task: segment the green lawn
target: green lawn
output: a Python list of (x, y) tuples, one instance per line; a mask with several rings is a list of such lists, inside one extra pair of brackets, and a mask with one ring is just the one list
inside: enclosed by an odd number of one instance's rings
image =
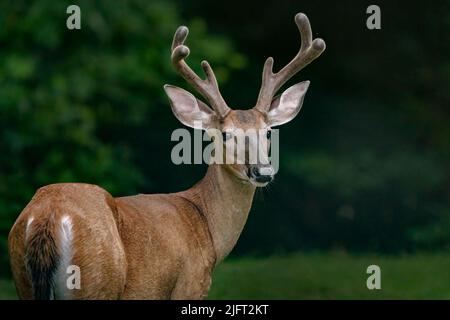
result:
[[(215, 273), (209, 299), (215, 299), (450, 299), (450, 253), (446, 254), (421, 255), (397, 257), (361, 256), (351, 256), (339, 254), (323, 253), (316, 254), (299, 254), (261, 259), (247, 258), (229, 261), (218, 267)], [(367, 277), (366, 270), (370, 264), (380, 265), (381, 271), (381, 290), (368, 290), (366, 284)]]
[[(450, 254), (428, 254), (408, 256), (356, 256), (332, 253), (319, 253), (315, 254), (295, 254), (265, 258), (252, 258), (230, 259), (218, 267), (214, 275), (212, 288), (209, 297), (211, 299), (450, 299)], [(366, 269), (370, 264), (375, 264), (381, 267), (381, 290), (368, 290), (366, 286)], [(15, 298), (14, 287), (10, 281), (0, 280), (0, 299)]]
[(10, 281), (2, 279), (0, 279), (0, 300), (11, 299), (15, 299), (17, 298), (16, 295), (14, 284)]

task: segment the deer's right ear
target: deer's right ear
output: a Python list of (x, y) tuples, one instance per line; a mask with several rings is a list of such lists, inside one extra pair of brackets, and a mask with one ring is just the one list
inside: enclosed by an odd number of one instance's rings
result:
[(173, 113), (182, 124), (197, 129), (207, 129), (212, 126), (216, 118), (216, 113), (204, 103), (196, 98), (190, 93), (185, 90), (175, 86), (169, 85), (164, 85), (164, 89), (169, 99)]

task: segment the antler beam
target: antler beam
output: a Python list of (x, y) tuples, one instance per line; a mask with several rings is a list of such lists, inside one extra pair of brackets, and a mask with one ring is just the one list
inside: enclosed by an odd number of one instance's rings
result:
[(261, 87), (256, 106), (257, 109), (263, 112), (267, 112), (274, 96), (281, 86), (297, 73), (314, 60), (324, 51), (326, 46), (324, 40), (317, 38), (312, 41), (312, 32), (309, 20), (306, 15), (302, 13), (298, 13), (295, 17), (295, 22), (299, 30), (301, 37), (301, 45), (298, 53), (288, 64), (277, 73), (273, 73), (273, 65), (274, 61), (272, 57), (269, 57), (264, 64)]
[(185, 60), (190, 53), (189, 49), (184, 43), (188, 35), (189, 29), (184, 26), (180, 26), (176, 31), (173, 39), (171, 59), (174, 66), (187, 82), (191, 84), (210, 104), (213, 109), (218, 113), (219, 117), (225, 117), (230, 110), (220, 93), (217, 80), (211, 67), (207, 61), (202, 61), (201, 66), (206, 76), (206, 79), (201, 79), (187, 64)]

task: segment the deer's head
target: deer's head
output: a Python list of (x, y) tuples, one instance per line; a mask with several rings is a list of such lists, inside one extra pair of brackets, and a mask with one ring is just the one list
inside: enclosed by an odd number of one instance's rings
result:
[[(188, 28), (183, 26), (179, 27), (174, 35), (171, 58), (174, 66), (178, 71), (208, 102), (209, 106), (181, 88), (169, 85), (163, 86), (170, 100), (173, 113), (185, 125), (198, 129), (208, 130), (213, 129), (221, 133), (222, 139), (215, 140), (217, 148), (227, 149), (227, 145), (231, 141), (235, 142), (249, 131), (256, 131), (257, 135), (246, 135), (244, 144), (237, 143), (238, 148), (233, 152), (223, 152), (224, 156), (227, 160), (225, 165), (239, 178), (258, 186), (264, 186), (272, 180), (275, 173), (271, 164), (267, 162), (269, 152), (271, 128), (291, 121), (299, 112), (302, 106), (303, 100), (309, 85), (309, 81), (304, 81), (290, 87), (280, 95), (274, 96), (283, 84), (303, 68), (319, 56), (325, 49), (325, 42), (319, 38), (312, 40), (312, 33), (309, 21), (306, 15), (300, 13), (295, 16), (295, 22), (301, 35), (301, 45), (298, 53), (287, 65), (278, 72), (273, 73), (273, 57), (268, 58), (265, 62), (262, 77), (262, 83), (256, 105), (252, 108), (247, 110), (233, 110), (226, 103), (220, 93), (217, 81), (212, 69), (207, 61), (202, 61), (201, 66), (207, 78), (203, 80), (186, 64), (185, 59), (190, 53), (189, 49), (184, 43), (188, 34)], [(256, 163), (248, 161), (248, 153), (253, 150), (259, 150), (253, 154), (263, 155)], [(244, 158), (246, 161), (237, 161)]]

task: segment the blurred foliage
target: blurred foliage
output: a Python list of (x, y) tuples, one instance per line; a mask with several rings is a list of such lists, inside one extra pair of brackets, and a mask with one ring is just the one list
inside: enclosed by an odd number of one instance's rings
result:
[[(441, 1), (430, 3), (414, 1), (405, 6), (391, 2), (378, 2), (382, 10), (382, 30), (368, 31), (365, 25), (367, 2), (342, 1), (326, 4), (309, 1), (268, 1), (262, 6), (249, 1), (124, 1), (17, 1), (0, 2), (0, 275), (7, 269), (6, 237), (15, 219), (39, 186), (57, 182), (85, 182), (99, 184), (115, 196), (138, 193), (173, 192), (189, 187), (199, 179), (205, 170), (204, 166), (175, 166), (170, 162), (171, 131), (181, 126), (172, 115), (162, 88), (164, 82), (190, 88), (172, 69), (169, 58), (172, 35), (179, 24), (189, 25), (190, 65), (199, 73), (202, 58), (210, 61), (218, 77), (224, 97), (235, 109), (253, 106), (259, 89), (262, 65), (266, 56), (275, 56), (275, 70), (289, 61), (298, 48), (298, 35), (293, 20), (294, 13), (303, 11), (310, 17), (314, 35), (326, 39), (327, 51), (287, 85), (307, 79), (312, 83), (299, 118), (281, 128), (281, 168), (275, 182), (266, 190), (259, 190), (246, 228), (235, 250), (237, 254), (337, 248), (342, 250), (392, 252), (450, 249), (450, 94), (450, 47), (447, 40), (450, 29), (450, 3)], [(79, 4), (82, 12), (82, 30), (69, 32), (66, 27), (66, 9), (69, 4)]]
[[(381, 11), (382, 30), (371, 31), (366, 28), (366, 8), (373, 2), (348, 0), (333, 2), (268, 0), (262, 5), (234, 0), (215, 2), (200, 0), (188, 4), (178, 1), (186, 16), (205, 16), (213, 31), (229, 35), (248, 57), (251, 65), (236, 73), (236, 81), (231, 82), (222, 90), (233, 103), (253, 104), (259, 88), (262, 65), (267, 56), (275, 57), (275, 71), (289, 61), (298, 49), (298, 32), (293, 22), (294, 13), (305, 12), (310, 19), (314, 36), (324, 38), (328, 46), (323, 55), (290, 81), (288, 85), (307, 79), (312, 82), (299, 117), (280, 129), (280, 170), (274, 183), (257, 196), (247, 225), (234, 253), (258, 252), (264, 255), (275, 251), (325, 249), (398, 253), (419, 250), (450, 250), (450, 51), (448, 39), (450, 28), (450, 1), (411, 1), (407, 4), (389, 1), (378, 1)], [(239, 24), (229, 23), (230, 17)]]
[[(172, 116), (161, 86), (167, 81), (180, 82), (170, 66), (170, 45), (174, 30), (182, 21), (173, 5), (163, 1), (56, 1), (39, 1), (5, 1), (0, 4), (0, 153), (0, 270), (6, 270), (6, 239), (13, 222), (36, 190), (43, 185), (59, 182), (86, 182), (100, 185), (115, 195), (128, 195), (147, 189), (152, 184), (151, 177), (144, 177), (140, 165), (152, 163), (152, 142), (141, 136), (151, 130), (154, 122), (160, 121), (171, 130), (176, 126), (166, 124)], [(193, 36), (188, 40), (192, 50), (192, 62), (199, 64), (200, 56), (206, 55), (217, 68), (217, 77), (223, 81), (228, 77), (227, 71), (244, 66), (246, 60), (234, 51), (230, 42), (222, 37), (208, 36), (204, 21), (193, 19), (189, 24)], [(66, 6), (76, 3), (81, 7), (82, 30), (70, 32), (66, 27)], [(136, 140), (148, 151), (145, 159), (136, 160), (142, 155), (134, 149)], [(153, 139), (170, 140), (170, 134), (163, 135), (156, 129)], [(157, 161), (152, 169), (161, 170)]]

